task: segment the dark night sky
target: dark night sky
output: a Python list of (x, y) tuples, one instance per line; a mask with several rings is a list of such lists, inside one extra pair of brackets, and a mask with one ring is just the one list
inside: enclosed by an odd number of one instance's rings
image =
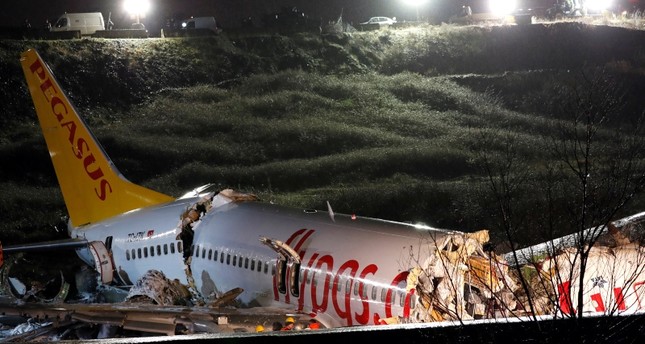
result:
[[(161, 25), (163, 18), (173, 15), (182, 18), (193, 16), (214, 16), (223, 28), (239, 26), (243, 18), (251, 16), (255, 21), (266, 14), (279, 12), (283, 6), (291, 7), (295, 6), (310, 17), (326, 21), (338, 18), (342, 10), (346, 21), (356, 23), (368, 20), (372, 16), (378, 15), (395, 17), (399, 20), (416, 20), (416, 10), (401, 0), (150, 0), (153, 10), (141, 21), (151, 30)], [(64, 12), (80, 12), (101, 11), (106, 19), (111, 11), (116, 28), (128, 28), (132, 21), (123, 9), (123, 0), (1, 0), (0, 9), (0, 26), (20, 26), (27, 18), (35, 28), (47, 19), (53, 21)], [(459, 6), (462, 0), (430, 0), (421, 9), (420, 14), (437, 13), (448, 5)]]

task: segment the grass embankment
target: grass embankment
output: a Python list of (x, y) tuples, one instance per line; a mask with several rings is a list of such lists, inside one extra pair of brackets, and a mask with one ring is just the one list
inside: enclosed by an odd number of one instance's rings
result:
[[(595, 47), (568, 47), (560, 41), (539, 49), (527, 44), (512, 46), (522, 38), (512, 28), (480, 28), (432, 27), (424, 31), (376, 32), (321, 37), (309, 35), (118, 41), (86, 40), (67, 42), (4, 42), (3, 68), (10, 75), (2, 87), (12, 96), (9, 106), (13, 116), (4, 116), (0, 153), (2, 185), (0, 238), (7, 243), (54, 236), (53, 231), (33, 231), (56, 224), (65, 211), (39, 128), (36, 124), (17, 61), (17, 52), (31, 45), (40, 51), (123, 174), (133, 181), (176, 196), (193, 187), (212, 182), (257, 194), (264, 200), (298, 207), (324, 209), (327, 199), (336, 211), (462, 230), (492, 229), (493, 238), (501, 236), (486, 177), (477, 164), (483, 152), (498, 156), (505, 151), (507, 137), (514, 137), (513, 149), (525, 159), (524, 163), (539, 172), (546, 158), (544, 144), (555, 117), (565, 117), (561, 86), (581, 84), (582, 68), (570, 69), (574, 59)], [(630, 83), (643, 82), (633, 71), (644, 66), (642, 54), (620, 48), (611, 56), (605, 51), (584, 59), (585, 72), (603, 66), (610, 75), (623, 77), (617, 91), (627, 94), (624, 113), (633, 118), (643, 106)], [(527, 184), (518, 188), (517, 210), (537, 220), (535, 204), (544, 196)], [(527, 33), (544, 43), (549, 40), (535, 32)], [(576, 26), (568, 34), (586, 36)], [(528, 29), (552, 32), (549, 28), (538, 26)], [(626, 213), (639, 208), (633, 205)]]

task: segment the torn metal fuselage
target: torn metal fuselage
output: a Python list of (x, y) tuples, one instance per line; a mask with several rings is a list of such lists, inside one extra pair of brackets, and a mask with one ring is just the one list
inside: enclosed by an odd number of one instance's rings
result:
[(483, 245), (489, 241), (488, 231), (482, 230), (474, 233), (455, 233), (436, 243), (437, 247), (433, 254), (422, 264), (412, 269), (407, 280), (407, 290), (416, 290), (419, 300), (408, 321), (413, 322), (431, 322), (449, 320), (463, 320), (499, 317), (504, 315), (499, 313), (516, 309), (516, 303), (513, 294), (518, 287), (509, 272), (504, 260), (492, 252), (484, 252)]
[(584, 316), (584, 314), (601, 315), (629, 314), (645, 310), (645, 231), (643, 227), (645, 223), (645, 213), (641, 213), (610, 223), (606, 226), (594, 227), (587, 230), (507, 254), (507, 259), (522, 268), (522, 277), (528, 283), (529, 295), (521, 295), (520, 299), (527, 301), (531, 298), (536, 316), (545, 314), (568, 317)]
[[(233, 302), (238, 307), (274, 306), (305, 313), (319, 313), (325, 326), (332, 327), (372, 321), (372, 319), (346, 319), (345, 323), (326, 315), (329, 311), (315, 303), (330, 307), (332, 301), (340, 297), (347, 299), (334, 301), (364, 307), (368, 298), (372, 300), (376, 323), (438, 321), (496, 316), (495, 308), (514, 308), (513, 299), (507, 296), (516, 288), (500, 257), (484, 250), (482, 245), (488, 241), (488, 231), (468, 233), (421, 228), (412, 225), (338, 214), (331, 219), (327, 213), (313, 211), (297, 212), (292, 209), (255, 203), (256, 196), (221, 189), (218, 193), (203, 192), (187, 197), (185, 203), (166, 206), (175, 208), (180, 217), (172, 228), (163, 231), (164, 215), (153, 216), (159, 225), (148, 225), (136, 232), (138, 216), (143, 217), (145, 210), (128, 214), (131, 225), (126, 227), (131, 232), (114, 239), (109, 246), (115, 269), (115, 281), (128, 284), (131, 275), (146, 276), (150, 270), (163, 270), (167, 281), (179, 282), (190, 290), (193, 303), (199, 305), (221, 303), (217, 300), (241, 285), (247, 286), (248, 292), (241, 291)], [(169, 290), (173, 288), (134, 288), (133, 290), (158, 302), (169, 299), (162, 295), (150, 295), (151, 290)], [(363, 270), (362, 274), (379, 272), (381, 277), (365, 279), (353, 275)], [(89, 235), (100, 231), (91, 229), (82, 233), (87, 241), (100, 239)], [(367, 251), (357, 252), (352, 243), (366, 244)], [(378, 254), (376, 245), (384, 245), (385, 254)], [(359, 261), (367, 261), (364, 267), (356, 266)], [(344, 311), (341, 317), (358, 313)], [(351, 240), (341, 240), (345, 236), (351, 236)], [(101, 262), (94, 256), (92, 262)], [(391, 241), (396, 237), (400, 244)]]
[(0, 270), (0, 294), (4, 295), (16, 303), (32, 302), (57, 304), (64, 302), (68, 295), (70, 288), (70, 284), (65, 281), (62, 271), (60, 271), (58, 276), (46, 280), (42, 280), (33, 279), (26, 285), (16, 277), (9, 277), (12, 273), (12, 268), (18, 261), (23, 259), (23, 254), (19, 253), (6, 260)]

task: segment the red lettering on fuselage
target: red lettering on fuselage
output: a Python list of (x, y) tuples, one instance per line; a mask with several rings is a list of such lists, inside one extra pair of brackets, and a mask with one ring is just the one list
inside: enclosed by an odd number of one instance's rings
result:
[[(342, 318), (346, 319), (348, 326), (352, 326), (352, 321), (350, 292), (354, 287), (356, 273), (359, 267), (357, 261), (353, 260), (349, 260), (342, 264), (335, 274), (333, 288), (331, 292), (334, 309), (337, 314)], [(339, 281), (343, 277), (347, 277), (349, 282), (347, 290), (343, 291), (343, 287)], [(343, 301), (341, 305), (340, 301)]]
[[(394, 316), (393, 309), (393, 302), (396, 295), (395, 290), (406, 283), (408, 271), (400, 272), (391, 280), (383, 302), (379, 302), (375, 299), (371, 303), (368, 294), (368, 285), (364, 281), (374, 277), (379, 269), (376, 264), (370, 264), (361, 269), (360, 262), (355, 259), (350, 259), (338, 265), (332, 255), (313, 252), (309, 258), (305, 257), (307, 245), (305, 244), (315, 230), (302, 229), (294, 232), (284, 243), (298, 242), (294, 248), (303, 260), (301, 264), (302, 272), (298, 301), (298, 310), (303, 311), (306, 297), (310, 300), (313, 314), (331, 312), (345, 321), (345, 326), (351, 326), (355, 324), (366, 325), (372, 320), (376, 323), (382, 318), (383, 312), (385, 318)], [(415, 294), (411, 291), (404, 296), (403, 316), (407, 317), (410, 313), (410, 300)], [(274, 277), (274, 295), (276, 300), (280, 301), (280, 294), (278, 290), (278, 277)], [(283, 302), (290, 303), (289, 292), (285, 294)], [(353, 303), (351, 291), (354, 291), (355, 298)], [(372, 295), (376, 299), (376, 292), (372, 289)]]
[[(304, 257), (306, 250), (302, 249), (305, 245), (306, 240), (314, 233), (314, 230), (309, 230), (303, 235), (295, 246), (292, 245), (292, 242), (299, 236), (307, 230), (305, 229), (300, 229), (293, 234), (287, 239), (286, 244), (293, 247), (294, 250), (298, 253), (300, 257)], [(290, 293), (286, 293), (285, 298), (285, 303), (290, 303)], [(289, 266), (288, 265), (286, 273), (288, 277), (289, 276), (293, 267)]]
[[(329, 299), (328, 299), (330, 288), (330, 279), (331, 277), (329, 273), (323, 272), (322, 266), (326, 265), (328, 271), (333, 271), (333, 259), (330, 255), (326, 255), (319, 258), (316, 263), (314, 269), (320, 272), (324, 279), (322, 286), (322, 300), (318, 300), (318, 283), (313, 282), (313, 279), (319, 279), (318, 274), (314, 273), (314, 276), (312, 276), (311, 291), (311, 296), (312, 308), (320, 310), (320, 312), (327, 312), (328, 303)], [(305, 294), (302, 294), (300, 298), (305, 297)]]
[[(619, 311), (626, 311), (628, 308), (640, 310), (645, 308), (645, 304), (640, 299), (642, 291), (638, 289), (645, 285), (645, 281), (634, 282), (631, 287), (633, 291), (628, 291), (625, 295), (624, 287), (617, 287), (613, 288), (613, 300), (607, 300), (611, 303), (613, 301), (615, 309), (610, 308), (610, 311), (618, 310)], [(566, 281), (558, 285), (558, 291), (559, 297), (558, 302), (560, 310), (563, 314), (570, 315), (577, 313), (575, 308), (571, 293), (572, 286), (570, 281)], [(591, 305), (596, 312), (604, 312), (608, 310), (604, 299), (602, 293), (595, 293), (590, 295)], [(629, 306), (625, 299), (627, 296), (633, 299), (629, 301)]]
[(87, 176), (92, 180), (97, 182), (97, 187), (94, 188), (95, 193), (100, 200), (104, 201), (108, 195), (112, 193), (112, 188), (108, 180), (103, 177), (105, 176), (100, 166), (96, 165), (96, 159), (91, 151), (86, 139), (82, 137), (76, 138), (78, 128), (79, 124), (75, 122), (76, 118), (66, 119), (70, 111), (59, 95), (60, 93), (55, 87), (52, 81), (48, 78), (43, 65), (40, 60), (36, 60), (30, 67), (31, 72), (35, 74), (40, 80), (40, 89), (47, 100), (50, 104), (52, 113), (55, 117), (61, 127), (67, 129), (68, 133), (68, 140), (74, 156), (79, 159), (82, 163)]
[[(367, 288), (364, 283), (360, 283), (359, 293), (363, 307), (363, 312), (359, 314), (360, 313), (355, 313), (355, 316), (358, 323), (364, 325), (369, 322), (369, 304), (366, 296), (367, 294), (367, 290), (364, 290)], [(374, 275), (379, 268), (374, 264), (370, 264), (364, 269), (362, 271), (359, 277), (362, 280), (366, 279), (368, 274)]]

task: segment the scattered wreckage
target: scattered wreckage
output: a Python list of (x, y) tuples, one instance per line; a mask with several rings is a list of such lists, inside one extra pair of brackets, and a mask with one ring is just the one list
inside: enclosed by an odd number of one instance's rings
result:
[[(383, 319), (383, 324), (453, 321), (467, 322), (472, 319), (500, 319), (509, 317), (538, 315), (573, 316), (578, 309), (580, 281), (580, 249), (576, 244), (579, 238), (574, 235), (502, 255), (486, 249), (489, 238), (487, 229), (472, 233), (455, 232), (435, 243), (434, 254), (408, 273), (406, 291), (418, 299), (406, 315)], [(59, 281), (27, 286), (10, 274), (14, 258), (5, 262), (1, 272), (2, 284), (0, 311), (4, 316), (1, 321), (0, 338), (30, 340), (41, 337), (50, 340), (65, 339), (74, 328), (73, 338), (110, 338), (123, 335), (134, 336), (144, 334), (171, 335), (199, 333), (254, 332), (255, 325), (284, 317), (284, 310), (258, 312), (230, 307), (242, 289), (233, 289), (208, 305), (195, 294), (190, 285), (166, 278), (161, 271), (151, 270), (126, 291), (91, 282), (99, 278), (93, 271), (85, 271), (86, 282), (111, 303), (68, 302), (69, 284), (61, 277)], [(581, 248), (589, 255), (583, 277), (582, 312), (612, 315), (641, 310), (645, 304), (645, 247), (641, 246), (642, 228), (645, 212), (613, 223), (607, 228), (592, 228), (598, 233), (595, 246)], [(200, 219), (187, 211), (178, 225), (187, 230)], [(43, 296), (44, 284), (58, 285), (54, 296)], [(194, 207), (210, 207), (202, 202)]]
[[(532, 314), (537, 315), (575, 316), (578, 311), (589, 314), (619, 315), (639, 312), (645, 309), (645, 217), (645, 211), (611, 223), (607, 226), (594, 227), (585, 231), (505, 254), (506, 260), (521, 268), (528, 292), (521, 295), (518, 299), (524, 307), (525, 313), (529, 313), (529, 299), (533, 306)], [(591, 241), (594, 245), (582, 244)]]

